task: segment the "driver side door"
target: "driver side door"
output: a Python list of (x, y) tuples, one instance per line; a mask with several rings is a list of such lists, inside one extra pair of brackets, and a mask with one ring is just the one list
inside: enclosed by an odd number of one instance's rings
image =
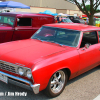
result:
[[(100, 52), (100, 48), (99, 50), (100, 44), (98, 42), (98, 36), (96, 31), (91, 31), (89, 32), (83, 32), (83, 36), (82, 41), (80, 47), (78, 51), (80, 55), (80, 63), (79, 67), (80, 65), (79, 69), (79, 73), (77, 74), (81, 74), (97, 66), (98, 64), (99, 66), (99, 61), (100, 59), (99, 58), (100, 54), (99, 56)], [(89, 45), (90, 46), (86, 47), (87, 43)]]
[(26, 18), (17, 18), (20, 20), (16, 21), (17, 23), (16, 27), (15, 28), (14, 34), (13, 35), (13, 39), (11, 40), (19, 40), (26, 39), (30, 38), (33, 34), (32, 22), (32, 18), (28, 18), (24, 17)]

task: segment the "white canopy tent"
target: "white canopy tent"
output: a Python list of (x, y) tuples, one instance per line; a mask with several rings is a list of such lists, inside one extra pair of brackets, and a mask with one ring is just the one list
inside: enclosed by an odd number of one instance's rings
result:
[(100, 13), (95, 13), (94, 16), (100, 17)]
[(66, 17), (68, 15), (61, 13), (57, 14), (60, 16), (65, 16)]

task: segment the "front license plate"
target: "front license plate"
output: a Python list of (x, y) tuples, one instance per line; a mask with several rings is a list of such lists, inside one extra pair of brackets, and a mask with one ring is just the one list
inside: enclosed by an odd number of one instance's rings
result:
[(0, 74), (0, 80), (6, 83), (8, 83), (8, 77), (2, 74)]

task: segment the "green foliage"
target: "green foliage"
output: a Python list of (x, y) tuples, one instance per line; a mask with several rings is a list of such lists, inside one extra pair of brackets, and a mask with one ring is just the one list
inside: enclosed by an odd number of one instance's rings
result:
[[(88, 10), (90, 13), (90, 5), (86, 5), (87, 12)], [(85, 11), (84, 7), (83, 10)]]

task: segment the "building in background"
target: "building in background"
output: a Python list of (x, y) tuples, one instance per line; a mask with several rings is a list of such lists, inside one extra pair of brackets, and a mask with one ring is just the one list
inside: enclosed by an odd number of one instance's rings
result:
[(0, 2), (5, 1), (7, 0), (0, 0)]
[[(62, 13), (70, 15), (76, 15), (81, 16), (82, 14), (82, 13), (75, 4), (69, 2), (64, 0), (14, 0), (12, 1), (19, 2), (20, 2), (28, 6), (30, 6), (30, 9), (20, 9), (16, 8), (16, 11), (33, 12), (35, 13), (44, 12), (45, 10), (49, 10), (54, 13)], [(11, 1), (9, 0), (0, 0), (3, 1)]]

